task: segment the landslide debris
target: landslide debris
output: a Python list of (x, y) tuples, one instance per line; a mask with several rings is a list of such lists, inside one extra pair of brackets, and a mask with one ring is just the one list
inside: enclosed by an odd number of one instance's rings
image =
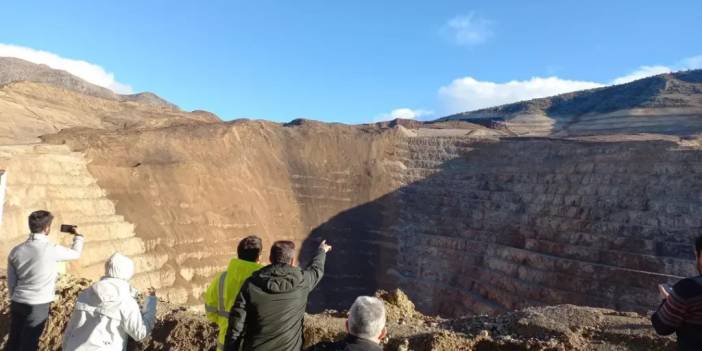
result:
[[(567, 305), (529, 308), (495, 317), (481, 316), (453, 319), (425, 316), (415, 310), (414, 305), (402, 291), (397, 290), (390, 292), (380, 291), (376, 295), (385, 301), (387, 312), (389, 333), (384, 349), (388, 351), (514, 350), (675, 350), (673, 338), (657, 336), (651, 328), (647, 317), (636, 313), (618, 312), (611, 310)], [(128, 350), (215, 350), (216, 332), (215, 327), (205, 319), (203, 314), (163, 301), (159, 304), (156, 325), (150, 337), (141, 343), (130, 342)], [(52, 306), (51, 315), (41, 343), (41, 350), (60, 350), (62, 335), (78, 294), (92, 283), (88, 280), (64, 276), (57, 283), (57, 300)], [(337, 340), (343, 337), (346, 312), (326, 311), (320, 315), (307, 315), (304, 332), (306, 347), (325, 341)], [(6, 277), (2, 276), (0, 280), (0, 349), (6, 344), (9, 328), (9, 301)]]

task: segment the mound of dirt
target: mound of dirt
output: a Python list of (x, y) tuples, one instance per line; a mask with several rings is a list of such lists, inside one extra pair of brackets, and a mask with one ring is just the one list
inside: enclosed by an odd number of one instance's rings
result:
[(423, 317), (415, 309), (415, 305), (403, 291), (397, 289), (391, 292), (381, 291), (376, 292), (376, 297), (382, 299), (385, 303), (387, 320), (392, 322), (401, 323), (401, 321), (415, 319)]
[[(386, 351), (406, 351), (503, 350), (675, 350), (674, 339), (655, 335), (646, 316), (635, 313), (618, 312), (610, 310), (569, 305), (529, 308), (495, 317), (480, 316), (458, 319), (444, 319), (422, 315), (414, 309), (414, 305), (401, 290), (391, 292), (379, 291), (376, 295), (385, 301), (388, 319), (388, 337), (383, 344)], [(157, 313), (157, 323), (150, 337), (140, 343), (130, 342), (127, 350), (215, 350), (217, 333), (216, 327), (205, 319), (204, 315), (161, 300)], [(92, 281), (63, 276), (57, 284), (57, 300), (52, 306), (50, 319), (42, 339), (40, 350), (59, 350), (64, 329), (79, 293), (90, 285)], [(318, 343), (344, 338), (346, 312), (327, 311), (321, 314), (307, 316), (305, 320), (305, 346), (310, 347)], [(4, 348), (9, 330), (9, 300), (5, 276), (0, 278), (0, 337), (2, 341), (0, 348)]]

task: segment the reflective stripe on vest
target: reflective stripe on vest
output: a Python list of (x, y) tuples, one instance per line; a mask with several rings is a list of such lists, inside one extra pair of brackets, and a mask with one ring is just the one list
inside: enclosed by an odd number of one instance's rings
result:
[(220, 276), (218, 284), (218, 306), (214, 306), (207, 304), (205, 305), (205, 309), (207, 313), (212, 313), (216, 314), (220, 317), (229, 319), (229, 311), (227, 311), (224, 303), (225, 299), (224, 293), (226, 281), (227, 272), (225, 270)]
[(221, 274), (219, 281), (219, 287), (218, 285), (219, 290), (218, 303), (219, 301), (218, 309), (218, 313), (220, 316), (228, 318), (229, 316), (229, 311), (226, 310), (225, 303), (225, 295), (224, 297), (226, 278), (228, 273), (229, 272), (225, 271)]

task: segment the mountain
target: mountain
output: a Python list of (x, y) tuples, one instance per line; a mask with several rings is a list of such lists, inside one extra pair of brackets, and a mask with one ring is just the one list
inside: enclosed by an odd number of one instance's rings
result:
[(702, 76), (702, 70), (692, 70), (659, 75), (624, 84), (563, 94), (551, 97), (529, 100), (475, 111), (460, 113), (442, 118), (440, 121), (455, 120), (483, 123), (490, 121), (494, 124), (505, 125), (514, 132), (521, 135), (571, 135), (646, 132), (677, 134), (696, 133), (702, 131)]
[(12, 82), (25, 81), (48, 84), (82, 94), (90, 96), (118, 101), (132, 101), (164, 108), (173, 109), (178, 109), (177, 106), (149, 92), (135, 94), (125, 95), (118, 94), (106, 88), (95, 85), (85, 81), (65, 71), (51, 68), (46, 65), (33, 63), (21, 59), (10, 57), (0, 57), (0, 85), (4, 85)]
[(55, 133), (66, 128), (86, 128), (108, 130), (136, 129), (140, 130), (182, 124), (222, 122), (216, 115), (203, 111), (186, 112), (181, 110), (175, 105), (150, 92), (127, 95), (121, 95), (87, 82), (65, 71), (52, 69), (45, 65), (41, 65), (14, 58), (0, 57), (0, 144), (32, 143), (37, 142), (40, 135)]

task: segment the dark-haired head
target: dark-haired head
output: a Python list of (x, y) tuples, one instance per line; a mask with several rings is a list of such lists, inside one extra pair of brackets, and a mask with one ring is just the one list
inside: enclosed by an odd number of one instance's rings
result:
[(273, 264), (292, 264), (295, 256), (295, 246), (294, 242), (290, 241), (277, 241), (271, 246), (270, 257), (270, 262)]
[(258, 237), (254, 235), (249, 236), (240, 241), (237, 248), (237, 254), (239, 259), (252, 262), (258, 262), (262, 251), (262, 240)]
[(702, 235), (701, 235), (699, 236), (698, 236), (695, 242), (695, 246), (696, 252), (697, 257), (700, 258), (702, 255)]
[(48, 211), (40, 210), (31, 213), (28, 219), (28, 223), (31, 233), (42, 233), (49, 234), (50, 229), (54, 216)]

